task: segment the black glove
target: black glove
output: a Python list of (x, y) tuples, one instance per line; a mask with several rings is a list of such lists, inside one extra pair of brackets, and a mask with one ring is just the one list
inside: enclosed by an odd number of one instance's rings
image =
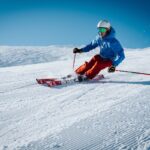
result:
[(108, 68), (108, 72), (111, 73), (115, 72), (116, 69), (115, 66), (112, 66)]
[(73, 49), (73, 53), (81, 53), (83, 51), (81, 49), (75, 48)]

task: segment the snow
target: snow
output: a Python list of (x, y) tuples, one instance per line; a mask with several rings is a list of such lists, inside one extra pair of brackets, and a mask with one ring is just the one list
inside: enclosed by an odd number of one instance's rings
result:
[[(133, 149), (142, 150), (150, 150), (150, 76), (139, 75), (119, 72), (108, 74), (106, 70), (102, 71), (106, 78), (97, 83), (88, 83), (74, 84), (50, 88), (38, 85), (35, 81), (36, 78), (47, 77), (58, 77), (66, 75), (73, 72), (72, 65), (73, 57), (72, 50), (73, 46), (59, 46), (37, 47), (15, 47), (1, 46), (0, 49), (0, 105), (0, 150), (51, 150), (59, 149), (60, 150), (129, 150)], [(119, 69), (144, 72), (150, 73), (150, 48), (143, 49), (125, 49), (126, 59), (118, 68)], [(90, 59), (90, 58), (99, 51), (97, 50), (88, 53), (77, 55), (76, 60), (76, 68), (85, 61)]]

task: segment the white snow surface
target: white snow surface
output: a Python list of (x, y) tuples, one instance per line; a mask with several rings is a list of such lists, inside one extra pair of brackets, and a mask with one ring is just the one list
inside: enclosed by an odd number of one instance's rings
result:
[[(85, 83), (65, 85), (52, 88), (44, 86), (38, 85), (35, 80), (36, 78), (55, 77), (59, 77), (64, 76), (73, 72), (72, 66), (73, 58), (72, 50), (74, 46), (59, 46), (37, 47), (18, 47), (0, 46), (0, 131), (0, 150), (150, 150), (150, 76), (116, 72), (111, 74), (108, 74), (106, 69), (101, 72), (105, 75), (106, 78), (96, 83)], [(143, 49), (125, 49), (126, 59), (118, 68), (119, 69), (144, 72), (150, 73), (150, 48)], [(77, 55), (76, 60), (76, 67), (80, 66), (84, 61), (88, 61), (92, 56), (98, 53), (98, 49), (91, 52)]]

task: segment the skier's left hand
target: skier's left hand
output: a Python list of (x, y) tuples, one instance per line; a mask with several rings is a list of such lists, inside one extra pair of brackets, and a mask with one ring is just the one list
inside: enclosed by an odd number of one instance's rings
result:
[(111, 73), (115, 72), (116, 68), (115, 66), (112, 66), (108, 68), (108, 72)]

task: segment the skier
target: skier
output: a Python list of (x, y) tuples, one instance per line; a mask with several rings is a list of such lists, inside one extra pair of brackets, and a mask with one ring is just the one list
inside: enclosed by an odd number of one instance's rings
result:
[(88, 62), (86, 62), (78, 68), (75, 71), (78, 76), (78, 78), (79, 82), (87, 80), (92, 79), (102, 70), (108, 67), (108, 72), (111, 73), (115, 72), (115, 69), (125, 58), (124, 50), (117, 39), (115, 37), (115, 31), (113, 27), (111, 25), (109, 21), (105, 20), (102, 20), (98, 22), (97, 27), (98, 31), (98, 35), (96, 37), (91, 43), (80, 49), (79, 48), (75, 48), (73, 49), (73, 53), (79, 53), (88, 52), (93, 49), (94, 49), (99, 46), (100, 50), (100, 53), (96, 55)]

